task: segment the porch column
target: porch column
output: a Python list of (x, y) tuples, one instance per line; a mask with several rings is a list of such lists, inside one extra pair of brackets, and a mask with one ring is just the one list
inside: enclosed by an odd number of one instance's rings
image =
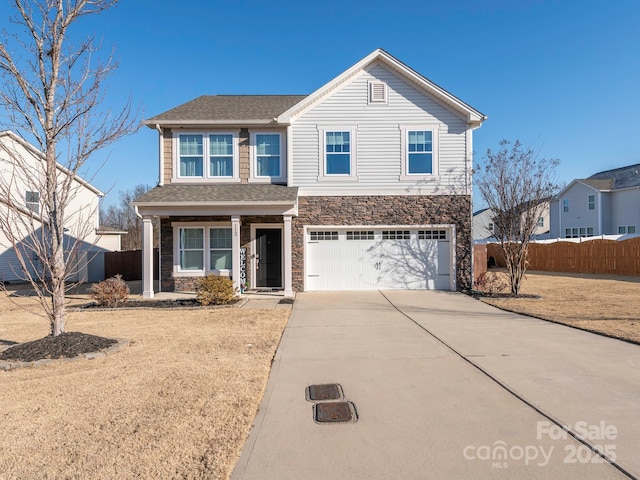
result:
[(284, 243), (283, 247), (284, 253), (284, 295), (287, 297), (293, 297), (292, 280), (292, 216), (288, 215), (283, 216), (284, 228)]
[(232, 270), (233, 284), (234, 288), (240, 289), (240, 220), (240, 216), (231, 216), (232, 232)]
[(153, 252), (153, 229), (152, 218), (144, 215), (143, 220), (143, 244), (142, 267), (143, 298), (154, 298), (153, 283), (154, 279), (153, 270), (154, 265)]

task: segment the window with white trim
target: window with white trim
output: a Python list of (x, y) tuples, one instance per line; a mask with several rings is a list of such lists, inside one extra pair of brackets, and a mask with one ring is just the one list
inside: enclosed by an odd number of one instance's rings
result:
[(636, 233), (636, 229), (635, 226), (631, 225), (633, 226), (619, 226), (618, 229), (618, 233), (621, 234), (634, 234)]
[(264, 177), (275, 178), (282, 177), (281, 133), (256, 133), (253, 135), (254, 139), (255, 158), (254, 161), (254, 177)]
[(437, 176), (439, 171), (438, 158), (438, 141), (439, 131), (438, 126), (426, 125), (428, 126), (419, 126), (401, 126), (402, 138), (402, 156), (401, 175), (400, 180), (405, 180), (414, 181), (418, 177), (423, 177), (427, 175)]
[(179, 239), (179, 269), (182, 271), (200, 271), (204, 270), (204, 228), (180, 228)]
[(407, 133), (407, 150), (406, 154), (407, 164), (407, 172), (409, 175), (418, 174), (433, 174), (433, 132), (424, 130), (420, 131), (411, 131), (410, 129)]
[(588, 209), (590, 210), (594, 210), (595, 208), (595, 195), (589, 195), (588, 198)]
[(544, 217), (540, 216), (538, 219), (537, 223), (537, 227), (544, 227)]
[(215, 179), (219, 181), (237, 180), (239, 178), (238, 171), (238, 134), (230, 132), (212, 132), (208, 133), (181, 133), (175, 136), (175, 147), (177, 152), (175, 177), (179, 179)]
[(587, 227), (587, 237), (590, 237), (594, 236), (594, 228), (592, 227)]
[(226, 228), (209, 228), (209, 246), (210, 270), (232, 270), (232, 229), (224, 227)]
[(227, 225), (220, 226), (202, 225), (192, 225), (174, 226), (174, 233), (176, 241), (175, 247), (177, 255), (176, 264), (176, 271), (201, 275), (214, 272), (227, 271), (232, 272), (232, 228)]
[(25, 191), (25, 202), (26, 208), (35, 213), (38, 214), (40, 213), (40, 193), (36, 191)]
[(570, 199), (566, 198), (562, 200), (563, 210), (564, 214), (565, 213), (569, 212), (569, 200)]
[(347, 131), (327, 131), (325, 134), (325, 175), (351, 175), (351, 132)]

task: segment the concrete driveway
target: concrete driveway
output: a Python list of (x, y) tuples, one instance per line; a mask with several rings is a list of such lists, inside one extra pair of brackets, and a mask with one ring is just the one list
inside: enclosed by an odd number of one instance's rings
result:
[[(640, 476), (640, 347), (554, 324), (504, 312), (460, 294), (442, 292), (386, 291), (382, 292), (299, 293), (275, 359), (265, 395), (253, 429), (233, 473), (233, 479), (307, 479), (546, 478), (607, 479)], [(354, 403), (358, 416), (356, 423), (318, 424), (313, 419), (313, 404), (304, 398), (307, 385), (340, 383), (346, 400)], [(612, 466), (588, 447), (599, 446), (616, 460)], [(557, 426), (561, 425), (588, 438), (579, 441)]]

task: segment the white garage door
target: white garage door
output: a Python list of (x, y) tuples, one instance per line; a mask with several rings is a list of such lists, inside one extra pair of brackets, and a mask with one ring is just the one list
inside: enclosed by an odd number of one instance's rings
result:
[(450, 289), (451, 266), (450, 229), (384, 229), (364, 228), (345, 230), (308, 227), (306, 237), (305, 269), (307, 290), (360, 290), (383, 289)]

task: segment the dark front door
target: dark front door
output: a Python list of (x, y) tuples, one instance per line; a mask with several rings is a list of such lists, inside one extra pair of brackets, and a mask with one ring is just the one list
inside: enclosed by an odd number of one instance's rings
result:
[(282, 288), (282, 233), (281, 229), (265, 228), (257, 228), (256, 233), (256, 287), (263, 287)]

